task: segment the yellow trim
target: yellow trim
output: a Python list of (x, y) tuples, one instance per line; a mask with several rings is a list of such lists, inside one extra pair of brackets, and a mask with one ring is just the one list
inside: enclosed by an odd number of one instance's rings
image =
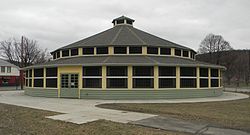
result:
[(129, 54), (129, 46), (127, 46), (127, 53), (125, 54)]
[(82, 86), (83, 82), (82, 84), (83, 80), (82, 77), (83, 73), (82, 66), (81, 69), (79, 73), (79, 79), (78, 77), (79, 87), (78, 86), (79, 90), (78, 88), (79, 92), (77, 93), (79, 93), (79, 97), (77, 98), (81, 99), (80, 98), (81, 93), (80, 95), (81, 91), (80, 89), (84, 86)]
[(179, 89), (180, 87), (180, 67), (178, 65), (176, 68), (176, 89)]
[(142, 46), (142, 55), (146, 55), (147, 53), (147, 47), (146, 46)]
[(34, 88), (34, 68), (32, 68), (32, 88)]
[(189, 57), (187, 58), (191, 58), (191, 51), (188, 51), (188, 52)]
[(211, 88), (211, 68), (208, 68), (208, 88)]
[(171, 56), (175, 56), (175, 48), (171, 48)]
[(57, 82), (58, 94), (58, 98), (60, 98), (61, 84), (60, 71), (61, 67), (58, 67), (57, 70)]
[(221, 72), (220, 74), (221, 70), (219, 68), (218, 70), (218, 75), (219, 79), (218, 82), (218, 86), (221, 87)]
[(43, 71), (43, 88), (46, 88), (46, 68), (44, 66)]
[(103, 90), (106, 89), (106, 66), (102, 66), (102, 88)]
[(200, 88), (200, 68), (198, 67), (196, 67), (196, 77), (197, 75), (196, 82), (197, 88)]
[(158, 55), (161, 55), (161, 51), (160, 53), (161, 50), (161, 47), (158, 47)]
[(94, 55), (98, 54), (97, 53), (97, 50), (95, 46), (94, 48)]
[(60, 58), (62, 58), (62, 50), (60, 50)]
[(154, 66), (154, 88), (156, 91), (159, 87), (159, 83), (158, 76), (159, 70), (158, 66)]
[(132, 66), (128, 66), (128, 88), (130, 91), (133, 87), (133, 82), (132, 78), (133, 74), (132, 76), (133, 72)]
[(108, 51), (109, 55), (113, 55), (114, 53), (114, 47), (113, 46), (109, 46), (108, 49)]
[(69, 56), (67, 57), (71, 57), (71, 49), (67, 50), (69, 51)]
[(78, 55), (81, 56), (82, 54), (82, 48), (78, 48)]

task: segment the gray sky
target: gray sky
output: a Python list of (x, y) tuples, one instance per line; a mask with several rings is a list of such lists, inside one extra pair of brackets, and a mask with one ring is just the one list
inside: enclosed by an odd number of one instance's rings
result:
[(115, 0), (0, 0), (0, 41), (13, 37), (20, 38), (21, 35), (37, 40), (40, 46), (47, 48), (51, 51), (68, 44), (87, 37), (113, 27), (111, 21), (115, 18), (124, 15), (129, 17), (135, 20), (134, 27), (171, 41), (190, 47), (197, 50), (202, 39), (209, 33), (219, 34), (223, 36), (225, 40), (229, 41), (234, 48), (239, 49), (250, 49), (250, 0), (161, 0), (126, 0), (121, 1)]

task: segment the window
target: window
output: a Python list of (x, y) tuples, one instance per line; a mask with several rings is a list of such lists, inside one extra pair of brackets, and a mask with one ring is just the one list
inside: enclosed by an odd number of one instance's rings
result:
[(58, 77), (57, 72), (57, 68), (56, 67), (54, 68), (46, 68), (46, 87), (53, 88), (57, 88), (57, 75)]
[(34, 87), (43, 87), (43, 79), (34, 79)]
[(57, 51), (56, 53), (56, 57), (59, 58), (60, 58), (60, 51)]
[(94, 53), (94, 48), (92, 47), (90, 48), (82, 48), (83, 55), (93, 55)]
[(208, 68), (200, 68), (200, 85), (201, 89), (203, 87), (208, 87)]
[(189, 56), (193, 59), (195, 59), (195, 53), (193, 52), (191, 52), (191, 56)]
[(78, 48), (76, 49), (71, 49), (71, 56), (74, 56), (78, 55)]
[(126, 20), (127, 24), (131, 24), (132, 26), (133, 21), (129, 20)]
[(123, 24), (124, 22), (124, 20), (117, 20), (117, 24)]
[(62, 53), (62, 57), (66, 57), (69, 56), (69, 50), (63, 50)]
[(160, 54), (163, 55), (171, 55), (171, 48), (160, 48)]
[(127, 54), (127, 47), (114, 47), (114, 54)]
[(211, 87), (219, 87), (219, 73), (218, 69), (211, 69)]
[(1, 66), (1, 73), (5, 73), (5, 66)]
[(161, 66), (160, 68), (159, 66), (159, 76), (176, 76), (176, 67), (165, 67)]
[(11, 67), (7, 67), (7, 73), (11, 73)]
[(41, 69), (34, 69), (34, 77), (43, 77), (43, 68), (39, 68)]
[(148, 67), (144, 66), (146, 67), (135, 66), (134, 68), (133, 66), (133, 76), (153, 76), (154, 75), (153, 72), (154, 74), (153, 67)]
[(181, 67), (180, 70), (180, 76), (191, 76), (196, 77), (196, 67)]
[(147, 54), (158, 54), (158, 48), (156, 47), (147, 47)]
[(142, 67), (137, 66), (133, 67), (133, 88), (153, 88), (154, 86), (154, 72), (153, 67)]
[(141, 54), (142, 52), (142, 47), (129, 47), (129, 53), (132, 54)]
[(183, 51), (183, 57), (189, 57), (189, 52), (184, 50)]
[(175, 88), (176, 86), (176, 67), (165, 67), (161, 66), (163, 67), (159, 67), (159, 88)]
[(180, 87), (183, 88), (195, 88), (196, 86), (196, 67), (181, 67), (180, 70)]
[(159, 78), (159, 88), (176, 88), (176, 78)]
[(89, 66), (91, 67), (83, 67), (83, 76), (82, 74), (83, 82), (82, 80), (83, 84), (83, 88), (101, 88), (102, 86), (102, 67), (98, 66), (99, 67), (93, 66)]
[(107, 88), (127, 88), (127, 68), (126, 66), (122, 67), (114, 66), (111, 66), (107, 67)]
[(181, 50), (177, 49), (175, 49), (175, 56), (181, 56)]
[(56, 53), (51, 54), (53, 55), (53, 59), (56, 59)]
[(98, 47), (96, 48), (97, 50), (97, 54), (108, 54), (108, 47)]

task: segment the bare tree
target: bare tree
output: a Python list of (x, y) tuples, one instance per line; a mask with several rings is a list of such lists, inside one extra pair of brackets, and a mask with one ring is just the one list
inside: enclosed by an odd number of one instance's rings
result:
[(10, 62), (19, 66), (20, 67), (24, 67), (29, 66), (34, 64), (46, 62), (50, 58), (49, 56), (49, 52), (48, 54), (47, 49), (42, 49), (38, 47), (37, 41), (29, 39), (23, 36), (21, 41), (19, 41), (14, 38), (0, 42), (0, 46), (1, 56), (6, 59)]
[(210, 34), (205, 37), (205, 38), (201, 43), (199, 48), (198, 51), (199, 54), (209, 53), (210, 55), (210, 61), (211, 63), (213, 59), (211, 59), (211, 55), (212, 53), (216, 53), (215, 62), (212, 63), (219, 64), (220, 64), (221, 52), (223, 51), (232, 50), (233, 48), (231, 47), (229, 42), (224, 40), (222, 36), (220, 35), (218, 35)]

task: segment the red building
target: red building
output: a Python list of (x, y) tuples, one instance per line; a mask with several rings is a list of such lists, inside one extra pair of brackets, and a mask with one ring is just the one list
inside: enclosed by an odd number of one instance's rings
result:
[(0, 87), (7, 86), (14, 86), (19, 85), (19, 82), (20, 72), (18, 67), (2, 59), (0, 59)]

